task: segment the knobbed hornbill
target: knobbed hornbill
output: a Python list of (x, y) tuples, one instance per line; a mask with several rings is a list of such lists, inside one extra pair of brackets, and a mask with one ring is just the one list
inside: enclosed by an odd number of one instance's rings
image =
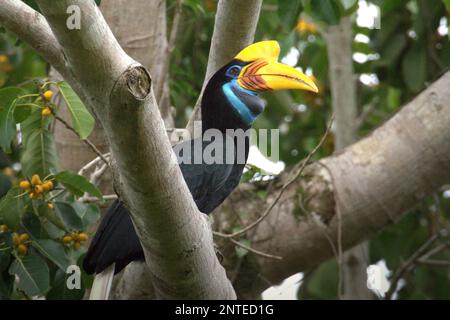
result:
[[(221, 134), (226, 135), (227, 129), (249, 129), (259, 114), (263, 112), (265, 106), (263, 100), (258, 97), (258, 93), (263, 91), (289, 89), (298, 89), (319, 92), (313, 81), (301, 72), (293, 68), (278, 62), (280, 47), (276, 41), (263, 41), (248, 46), (236, 55), (233, 60), (224, 66), (212, 76), (205, 88), (201, 104), (202, 124), (202, 132), (206, 133), (210, 129), (218, 130)], [(99, 273), (114, 263), (115, 274), (120, 271), (133, 260), (144, 260), (144, 254), (139, 239), (136, 234), (128, 210), (122, 201), (116, 200), (104, 217), (91, 243), (83, 264), (87, 273)], [(245, 139), (244, 162), (235, 161), (222, 163), (192, 163), (181, 162), (180, 168), (189, 189), (200, 211), (207, 215), (217, 208), (239, 183), (248, 155), (249, 146), (248, 135)], [(174, 146), (177, 157), (181, 157), (180, 151), (188, 144), (195, 144), (195, 140), (190, 140)], [(208, 146), (208, 142), (201, 140), (202, 149)], [(237, 161), (237, 153), (232, 158)]]

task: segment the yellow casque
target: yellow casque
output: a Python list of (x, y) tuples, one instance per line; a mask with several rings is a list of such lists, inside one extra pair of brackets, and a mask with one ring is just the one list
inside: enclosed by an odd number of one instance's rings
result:
[(263, 41), (255, 43), (245, 48), (236, 55), (235, 59), (249, 63), (241, 71), (237, 81), (244, 88), (254, 91), (281, 90), (288, 89), (297, 89), (311, 91), (316, 93), (319, 91), (313, 80), (298, 70), (294, 68), (278, 62), (280, 51), (280, 47), (277, 41), (269, 40), (271, 41)]

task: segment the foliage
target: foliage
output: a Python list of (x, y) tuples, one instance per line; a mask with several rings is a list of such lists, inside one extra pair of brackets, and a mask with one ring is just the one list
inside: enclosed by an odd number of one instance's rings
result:
[(66, 282), (69, 275), (65, 273), (69, 265), (81, 265), (81, 257), (86, 249), (85, 244), (88, 237), (88, 229), (99, 219), (99, 208), (95, 205), (81, 202), (76, 199), (88, 193), (102, 200), (102, 193), (84, 177), (72, 172), (59, 170), (58, 162), (52, 129), (59, 111), (58, 106), (52, 101), (53, 91), (58, 89), (72, 117), (72, 126), (83, 140), (92, 132), (94, 124), (93, 118), (67, 83), (63, 82), (56, 83), (45, 81), (46, 71), (45, 65), (39, 57), (25, 45), (15, 43), (15, 39), (6, 33), (0, 35), (0, 200), (0, 298), (30, 298), (38, 296), (45, 296), (49, 299), (56, 298), (83, 298), (85, 288), (90, 287), (90, 278), (83, 274), (81, 289), (67, 290)]

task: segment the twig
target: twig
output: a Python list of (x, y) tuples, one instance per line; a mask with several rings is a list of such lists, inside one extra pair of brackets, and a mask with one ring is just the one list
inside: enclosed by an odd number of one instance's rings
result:
[[(94, 153), (96, 153), (109, 167), (109, 163), (103, 156), (103, 155), (92, 142), (88, 139), (80, 139), (89, 146)], [(63, 119), (60, 117), (56, 115), (55, 114), (55, 119), (62, 123), (65, 127), (74, 133), (79, 137), (79, 136), (78, 132)]]
[(98, 199), (100, 198), (95, 197), (91, 197), (89, 196), (80, 198), (80, 202), (87, 203), (94, 203), (102, 201), (114, 200), (118, 199), (118, 196), (116, 194), (113, 194), (109, 195), (105, 195), (103, 196), (103, 200)]
[(334, 119), (334, 113), (333, 113), (329, 122), (326, 130), (320, 141), (316, 147), (312, 150), (301, 164), (300, 168), (296, 174), (282, 187), (280, 191), (276, 197), (262, 215), (255, 221), (246, 227), (236, 232), (229, 234), (218, 232), (212, 232), (217, 236), (225, 238), (233, 238), (241, 235), (245, 233), (256, 226), (267, 217), (280, 199), (283, 194), (288, 187), (301, 175), (304, 169), (309, 162), (312, 157), (318, 150), (321, 147), (329, 133)]
[(365, 108), (363, 110), (360, 114), (355, 120), (356, 121), (355, 126), (355, 128), (361, 128), (364, 123), (367, 119), (372, 113), (375, 109), (375, 105), (374, 104), (370, 104)]
[(237, 246), (238, 246), (260, 256), (267, 258), (275, 259), (278, 260), (282, 260), (282, 257), (265, 253), (254, 249), (239, 242), (234, 239), (231, 238), (230, 241)]
[(416, 262), (423, 264), (425, 264), (435, 266), (441, 266), (446, 267), (450, 266), (450, 260), (445, 260), (427, 259), (420, 259)]
[(392, 279), (391, 285), (389, 289), (384, 298), (386, 300), (390, 300), (392, 296), (395, 292), (397, 288), (398, 283), (404, 274), (410, 270), (410, 269), (426, 250), (439, 238), (439, 234), (434, 234), (411, 255), (402, 265), (395, 273)]
[[(85, 172), (94, 166), (97, 165), (98, 162), (103, 161), (102, 158), (98, 157), (97, 157), (82, 167), (78, 172), (79, 175), (84, 175)], [(105, 159), (109, 160), (110, 156), (110, 153), (106, 153), (102, 155)]]
[(157, 86), (156, 90), (157, 98), (159, 99), (158, 104), (160, 107), (163, 97), (164, 87), (169, 70), (171, 53), (172, 53), (175, 47), (176, 37), (177, 39), (178, 29), (179, 23), (181, 19), (183, 8), (183, 0), (177, 0), (172, 24), (167, 47), (165, 60), (164, 61), (163, 69), (161, 73), (161, 78)]

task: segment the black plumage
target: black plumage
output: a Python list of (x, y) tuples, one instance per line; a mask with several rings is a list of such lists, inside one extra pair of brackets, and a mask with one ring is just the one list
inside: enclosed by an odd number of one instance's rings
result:
[[(106, 213), (94, 237), (84, 260), (84, 268), (87, 273), (99, 273), (111, 264), (116, 262), (115, 269), (116, 273), (122, 270), (130, 261), (144, 259), (142, 248), (133, 226), (129, 213), (125, 206), (120, 200), (116, 200)], [(192, 195), (200, 211), (207, 214), (211, 213), (216, 207), (220, 205), (239, 183), (247, 159), (249, 148), (249, 138), (245, 137), (244, 163), (239, 163), (235, 147), (233, 157), (234, 163), (226, 163), (226, 155), (230, 156), (230, 150), (224, 150), (222, 164), (218, 163), (208, 164), (204, 162), (196, 164), (194, 162), (194, 153), (191, 154), (191, 164), (181, 163), (180, 169)], [(202, 131), (204, 132), (209, 129), (217, 129), (224, 138), (228, 129), (240, 129), (247, 130), (252, 125), (245, 122), (232, 107), (223, 90), (223, 85), (236, 79), (227, 75), (230, 68), (234, 66), (244, 67), (245, 62), (234, 60), (218, 71), (211, 79), (205, 89), (201, 105), (202, 117)], [(257, 95), (239, 91), (233, 91), (255, 116), (264, 110), (264, 103)], [(190, 140), (175, 146), (174, 150), (177, 157), (185, 156), (182, 151), (187, 144), (191, 144), (191, 149), (200, 152), (213, 142), (195, 140)], [(193, 147), (196, 141), (203, 145), (200, 150)], [(224, 149), (227, 144), (223, 144)]]

